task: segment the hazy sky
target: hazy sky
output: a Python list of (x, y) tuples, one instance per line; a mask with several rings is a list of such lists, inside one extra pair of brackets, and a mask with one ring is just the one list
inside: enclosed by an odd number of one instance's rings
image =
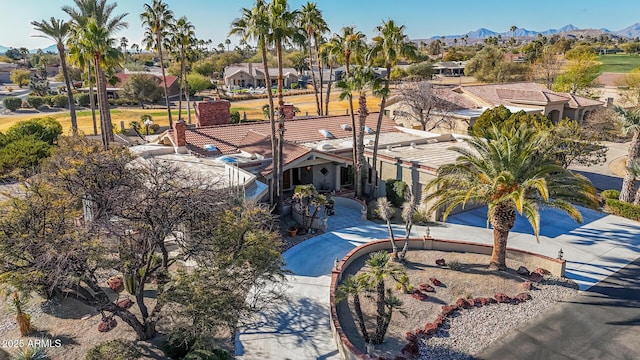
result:
[[(508, 31), (511, 25), (539, 31), (571, 24), (581, 28), (607, 28), (611, 30), (619, 30), (640, 21), (640, 0), (626, 0), (473, 0), (435, 1), (431, 0), (315, 0), (332, 31), (339, 31), (342, 26), (354, 25), (369, 37), (373, 36), (375, 27), (384, 19), (390, 18), (406, 26), (406, 32), (410, 38), (426, 38), (436, 35), (462, 34), (483, 27), (499, 32)], [(69, 18), (60, 8), (64, 5), (73, 5), (73, 0), (0, 0), (5, 3), (0, 29), (0, 45), (11, 47), (44, 48), (51, 45), (51, 41), (31, 36), (37, 34), (29, 23), (34, 20), (48, 19), (52, 16), (62, 19)], [(251, 7), (255, 0), (164, 0), (177, 17), (186, 16), (194, 25), (198, 39), (213, 40), (213, 47), (224, 41), (228, 36), (231, 21), (239, 16), (241, 7)], [(125, 19), (129, 24), (129, 28), (116, 34), (117, 39), (126, 35), (130, 44), (135, 42), (139, 44), (143, 33), (139, 16), (145, 3), (151, 3), (151, 0), (119, 0), (116, 13), (130, 13)], [(289, 0), (291, 8), (299, 8), (307, 0)], [(231, 37), (233, 45), (238, 42), (238, 37)]]

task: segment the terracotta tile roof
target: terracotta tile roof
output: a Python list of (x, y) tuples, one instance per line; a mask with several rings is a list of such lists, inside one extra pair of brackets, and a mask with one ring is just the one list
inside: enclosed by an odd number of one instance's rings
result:
[[(283, 144), (283, 160), (285, 165), (297, 160), (302, 157), (308, 155), (312, 150), (304, 146), (299, 145), (286, 141)], [(267, 167), (260, 172), (264, 175), (270, 174), (273, 169), (271, 162)], [(268, 145), (268, 151), (271, 155), (271, 150), (270, 139)]]
[[(116, 74), (116, 75), (119, 80), (117, 84), (113, 87), (120, 88), (124, 85), (130, 76), (134, 75), (135, 73), (128, 74), (120, 73)], [(167, 82), (167, 87), (171, 87), (172, 86), (174, 82), (178, 80), (177, 76), (168, 75), (166, 76)], [(140, 74), (153, 76), (158, 80), (157, 82), (159, 86), (163, 86), (162, 83), (162, 76), (157, 75), (150, 73), (142, 73)]]

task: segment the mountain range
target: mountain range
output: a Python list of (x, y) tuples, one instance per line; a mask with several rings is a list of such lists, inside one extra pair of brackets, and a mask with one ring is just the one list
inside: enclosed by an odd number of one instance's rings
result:
[[(53, 44), (49, 46), (41, 49), (44, 53), (56, 53), (58, 52), (57, 48), (55, 44)], [(0, 54), (4, 54), (8, 49), (9, 51), (9, 47), (4, 46), (0, 45)], [(29, 53), (34, 54), (40, 49), (31, 49), (30, 48)]]
[[(484, 28), (482, 28), (459, 35), (444, 35), (444, 39), (461, 39), (465, 37), (465, 35), (470, 39), (482, 39), (494, 36), (509, 37), (513, 36), (518, 37), (534, 37), (540, 34), (545, 36), (583, 30), (594, 30), (592, 29), (580, 29), (572, 24), (568, 24), (558, 29), (549, 29), (542, 31), (529, 30), (524, 28), (517, 28), (514, 33), (507, 31), (500, 33)], [(640, 23), (636, 23), (618, 31), (612, 31), (605, 28), (595, 30), (612, 35), (629, 38), (636, 38), (640, 37)], [(433, 36), (429, 39), (432, 40), (442, 38), (442, 36)]]

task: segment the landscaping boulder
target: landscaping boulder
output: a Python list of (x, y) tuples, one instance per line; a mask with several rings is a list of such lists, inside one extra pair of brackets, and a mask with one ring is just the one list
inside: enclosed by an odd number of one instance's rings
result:
[(427, 336), (430, 336), (436, 333), (438, 329), (438, 328), (437, 324), (431, 323), (427, 323), (425, 326), (424, 331)]
[(132, 300), (127, 298), (119, 301), (116, 304), (117, 306), (122, 309), (129, 309), (134, 303)]
[(470, 307), (475, 307), (476, 305), (475, 299), (468, 299), (467, 302), (469, 303)]
[(521, 287), (522, 285), (523, 289), (527, 290), (531, 290), (532, 288), (532, 283), (530, 281), (526, 281), (522, 283), (521, 282)]
[(124, 289), (124, 285), (123, 280), (121, 277), (117, 276), (110, 278), (106, 281), (107, 286), (112, 290), (116, 292), (120, 292)]
[(507, 303), (511, 302), (511, 298), (505, 294), (501, 293), (497, 293), (499, 294), (495, 294), (494, 299), (499, 303)]
[(524, 276), (529, 276), (530, 272), (526, 267), (522, 266), (521, 266), (517, 269), (517, 273)]
[(543, 268), (536, 268), (535, 272), (540, 274), (543, 275), (550, 275), (550, 272), (547, 270)]
[(532, 299), (531, 295), (527, 293), (520, 293), (515, 296), (514, 295), (514, 299), (516, 299), (521, 302), (524, 302)]
[(483, 297), (476, 299), (476, 304), (477, 306), (479, 302), (479, 306), (484, 306), (488, 304), (488, 299)]
[(416, 339), (416, 335), (414, 333), (410, 332), (406, 332), (405, 336), (406, 340), (410, 342), (415, 340)]
[(497, 300), (493, 298), (487, 298), (487, 303), (492, 304), (498, 303), (497, 302)]
[(529, 275), (529, 279), (534, 282), (541, 282), (543, 279), (543, 275), (540, 274), (536, 272), (534, 272)]
[(446, 266), (446, 262), (445, 259), (438, 259), (435, 261), (436, 265), (441, 266)]
[(438, 279), (434, 278), (430, 278), (430, 280), (434, 286), (442, 286), (442, 284)]
[(428, 299), (428, 296), (420, 291), (421, 290), (415, 290), (411, 296), (416, 299), (421, 300), (419, 301), (424, 301)]
[(419, 290), (425, 292), (434, 292), (435, 290), (431, 285), (424, 283), (426, 284), (420, 284), (419, 286)]
[(111, 317), (103, 319), (100, 323), (98, 327), (98, 331), (101, 332), (107, 332), (111, 330), (116, 327), (117, 323), (115, 319)]
[(443, 307), (442, 305), (442, 310), (441, 314), (443, 317), (447, 317), (451, 315), (456, 311), (458, 310), (458, 306), (454, 305), (444, 305)]
[(468, 309), (472, 306), (470, 304), (467, 300), (460, 298), (456, 301), (456, 306), (459, 308)]

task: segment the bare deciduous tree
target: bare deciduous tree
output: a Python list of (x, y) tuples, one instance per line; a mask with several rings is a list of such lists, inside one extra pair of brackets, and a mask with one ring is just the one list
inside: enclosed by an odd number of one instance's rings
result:
[(411, 82), (403, 83), (398, 86), (398, 95), (405, 106), (406, 111), (403, 111), (403, 115), (421, 124), (423, 131), (431, 131), (438, 128), (444, 128), (450, 130), (454, 129), (453, 119), (447, 114), (454, 108), (453, 104), (449, 102), (442, 96), (445, 89), (439, 88), (426, 81), (420, 82)]

